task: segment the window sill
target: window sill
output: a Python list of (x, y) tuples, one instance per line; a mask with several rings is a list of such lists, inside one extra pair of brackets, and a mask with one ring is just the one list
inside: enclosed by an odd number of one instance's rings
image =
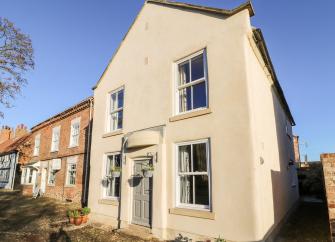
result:
[(68, 148), (72, 149), (70, 148), (75, 148), (80, 146), (78, 145), (72, 145), (68, 147)]
[(123, 134), (123, 131), (121, 130), (115, 130), (117, 131), (108, 132), (110, 133), (105, 133), (102, 137), (102, 138), (106, 138), (109, 137)]
[(178, 208), (170, 208), (169, 211), (170, 214), (185, 216), (192, 217), (207, 219), (214, 220), (215, 218), (215, 213), (207, 211), (203, 211), (194, 209)]
[(64, 188), (75, 188), (77, 186), (75, 185), (65, 185)]
[(99, 199), (98, 202), (100, 204), (108, 205), (119, 206), (119, 201), (115, 199), (102, 198), (104, 199)]
[(33, 184), (22, 184), (20, 185), (27, 186), (33, 186)]
[(174, 122), (178, 121), (195, 117), (210, 114), (212, 112), (210, 108), (206, 108), (206, 109), (197, 110), (181, 114), (177, 114), (177, 115), (170, 118), (169, 120), (170, 122)]
[(55, 187), (55, 184), (47, 184), (47, 186), (51, 187)]
[(51, 150), (50, 153), (56, 153), (60, 150)]

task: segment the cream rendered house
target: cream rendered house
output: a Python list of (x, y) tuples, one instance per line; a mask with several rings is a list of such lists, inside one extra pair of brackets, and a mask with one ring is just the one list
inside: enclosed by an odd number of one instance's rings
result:
[[(92, 209), (92, 220), (123, 228), (130, 227), (145, 227), (155, 236), (162, 239), (174, 239), (179, 233), (193, 239), (212, 239), (220, 236), (230, 241), (262, 241), (271, 237), (298, 199), (297, 177), (294, 162), (292, 135), (293, 119), (270, 60), (261, 32), (251, 26), (250, 19), (254, 14), (251, 4), (247, 3), (233, 10), (226, 10), (158, 0), (147, 0), (108, 66), (94, 89), (95, 106), (91, 158), (89, 205)], [(151, 178), (147, 171), (152, 166), (154, 170)]]

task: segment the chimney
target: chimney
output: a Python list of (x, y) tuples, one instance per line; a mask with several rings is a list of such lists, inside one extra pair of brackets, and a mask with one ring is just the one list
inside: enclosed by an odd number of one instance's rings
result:
[(0, 144), (5, 142), (6, 141), (10, 140), (13, 135), (13, 132), (11, 128), (7, 126), (2, 126), (1, 130), (0, 131)]
[(27, 127), (25, 125), (21, 124), (17, 126), (15, 130), (15, 136), (13, 137), (18, 138), (19, 138), (23, 136), (28, 133)]

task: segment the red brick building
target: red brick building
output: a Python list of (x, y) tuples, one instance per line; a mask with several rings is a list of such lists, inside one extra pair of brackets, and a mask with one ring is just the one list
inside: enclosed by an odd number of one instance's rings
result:
[(21, 183), (23, 187), (23, 195), (36, 195), (38, 194), (64, 201), (69, 201), (86, 204), (87, 196), (89, 169), (89, 157), (90, 137), (92, 121), (93, 98), (88, 98), (81, 102), (54, 116), (38, 124), (31, 129), (31, 144), (30, 154), (31, 160), (22, 166)]

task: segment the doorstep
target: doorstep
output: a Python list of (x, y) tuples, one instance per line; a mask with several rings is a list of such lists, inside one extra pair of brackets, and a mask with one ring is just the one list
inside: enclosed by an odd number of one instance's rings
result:
[(146, 227), (141, 226), (132, 224), (129, 224), (128, 227), (124, 228), (118, 230), (118, 232), (123, 233), (130, 236), (138, 237), (145, 240), (155, 239), (155, 238), (151, 232), (151, 229)]

